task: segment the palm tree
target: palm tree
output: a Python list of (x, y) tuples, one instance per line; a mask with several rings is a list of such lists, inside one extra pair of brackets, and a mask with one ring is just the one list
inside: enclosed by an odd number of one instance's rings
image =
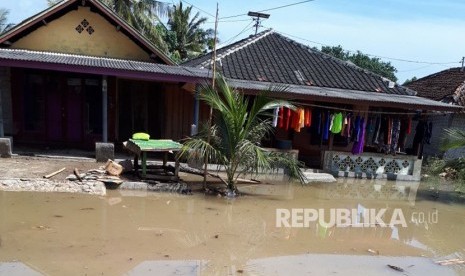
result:
[(9, 10), (5, 9), (1, 8), (3, 9), (0, 9), (0, 34), (1, 34), (7, 31), (15, 25), (12, 23), (7, 23), (9, 12)]
[(463, 147), (465, 146), (465, 131), (459, 129), (451, 128), (449, 129), (445, 129), (445, 133), (446, 135), (442, 142), (441, 149), (446, 150), (458, 148)]
[(214, 34), (213, 33), (214, 31), (210, 29), (206, 30), (199, 27), (208, 19), (200, 16), (198, 11), (193, 17), (191, 16), (192, 6), (189, 6), (184, 9), (181, 1), (178, 5), (174, 5), (172, 9), (168, 13), (168, 24), (170, 31), (174, 33), (175, 38), (174, 45), (170, 45), (170, 52), (177, 54), (181, 60), (185, 60), (188, 58), (194, 57), (199, 55), (205, 51)]
[[(228, 194), (235, 195), (237, 191), (236, 183), (239, 175), (249, 173), (257, 173), (261, 171), (271, 171), (278, 168), (286, 168), (290, 176), (298, 179), (303, 183), (304, 177), (299, 167), (299, 162), (285, 154), (268, 151), (261, 147), (261, 140), (272, 131), (270, 110), (281, 106), (293, 107), (288, 102), (270, 99), (262, 94), (257, 96), (252, 102), (247, 97), (230, 87), (222, 76), (217, 76), (217, 90), (209, 86), (203, 86), (200, 98), (215, 111), (215, 124), (209, 129), (204, 130), (194, 137), (187, 138), (180, 153), (180, 157), (202, 162), (206, 155), (210, 161), (225, 166), (227, 177), (226, 181)], [(207, 138), (210, 131), (210, 139)]]
[(153, 43), (166, 52), (168, 48), (156, 26), (162, 23), (159, 17), (168, 15), (169, 5), (164, 2), (153, 0), (99, 0), (101, 1), (113, 10), (142, 34), (152, 41)]

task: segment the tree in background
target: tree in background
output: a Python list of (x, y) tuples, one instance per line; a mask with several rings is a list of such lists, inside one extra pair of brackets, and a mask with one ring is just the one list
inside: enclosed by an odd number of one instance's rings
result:
[(169, 28), (165, 41), (168, 41), (170, 51), (173, 55), (178, 57), (181, 62), (197, 56), (205, 52), (212, 47), (214, 39), (214, 30), (210, 29), (205, 30), (200, 26), (206, 22), (207, 18), (201, 17), (198, 11), (193, 17), (192, 14), (192, 5), (184, 8), (182, 2), (179, 2), (179, 4), (174, 6), (169, 12), (168, 28)]
[(405, 80), (403, 84), (404, 86), (409, 84), (417, 80), (418, 78), (415, 76), (410, 79)]
[(352, 53), (343, 49), (339, 44), (338, 46), (321, 46), (321, 52), (322, 52), (335, 57), (346, 61), (350, 61), (356, 65), (387, 78), (393, 81), (397, 81), (395, 74), (398, 70), (389, 62), (385, 62), (375, 57), (371, 57), (359, 51)]
[(7, 31), (15, 25), (12, 23), (7, 23), (9, 12), (9, 10), (5, 9), (1, 8), (3, 9), (0, 9), (0, 34), (1, 34)]

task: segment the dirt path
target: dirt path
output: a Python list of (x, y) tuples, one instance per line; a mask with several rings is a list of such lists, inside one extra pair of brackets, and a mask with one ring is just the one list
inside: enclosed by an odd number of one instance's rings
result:
[(17, 157), (0, 159), (0, 178), (42, 178), (43, 176), (58, 170), (66, 166), (66, 170), (52, 178), (54, 180), (64, 180), (69, 175), (73, 173), (74, 167), (82, 171), (86, 171), (92, 169), (96, 169), (103, 165), (102, 163), (97, 163), (91, 159), (57, 159), (49, 158), (27, 157), (19, 156)]

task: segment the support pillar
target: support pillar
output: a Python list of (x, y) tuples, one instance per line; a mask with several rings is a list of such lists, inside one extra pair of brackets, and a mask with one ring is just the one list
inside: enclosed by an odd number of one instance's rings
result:
[(198, 133), (199, 123), (199, 114), (200, 104), (199, 100), (200, 86), (198, 85), (196, 85), (194, 100), (194, 121), (191, 130), (191, 134), (192, 136), (197, 134)]
[(107, 143), (108, 141), (108, 93), (107, 76), (103, 76), (102, 79), (102, 142)]
[(0, 138), (3, 137), (4, 137), (4, 127), (3, 110), (3, 103), (2, 98), (3, 90), (4, 89), (0, 88)]

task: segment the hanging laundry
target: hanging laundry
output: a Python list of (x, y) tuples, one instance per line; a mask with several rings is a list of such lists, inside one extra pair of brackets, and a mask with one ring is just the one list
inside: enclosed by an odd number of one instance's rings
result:
[(384, 117), (380, 119), (382, 120), (381, 121), (380, 132), (378, 138), (378, 145), (379, 147), (383, 147), (386, 143), (387, 145), (388, 137), (388, 133), (389, 123), (388, 118)]
[(345, 131), (346, 131), (345, 135), (348, 139), (349, 138), (351, 137), (352, 123), (352, 114), (350, 113), (346, 115), (347, 122), (346, 127)]
[(279, 108), (275, 108), (273, 112), (273, 118), (272, 125), (273, 127), (277, 127), (278, 123), (279, 113)]
[(284, 128), (286, 131), (289, 130), (291, 118), (291, 109), (287, 108), (284, 108)]
[(324, 115), (324, 119), (325, 119), (324, 123), (323, 132), (323, 140), (328, 140), (329, 136), (329, 130), (331, 118), (330, 116), (330, 112), (328, 111), (326, 111)]
[(397, 151), (398, 144), (399, 140), (401, 125), (401, 123), (399, 119), (394, 119), (392, 125), (392, 131), (390, 148), (390, 152), (391, 154), (395, 154)]
[(284, 107), (280, 107), (279, 110), (278, 123), (278, 127), (280, 128), (284, 128)]
[(294, 131), (299, 132), (300, 132), (301, 126), (303, 124), (304, 120), (304, 116), (302, 112), (301, 113), (302, 109), (300, 108), (299, 108), (294, 111), (292, 111), (292, 114), (291, 127)]
[(416, 153), (422, 153), (423, 149), (423, 144), (429, 142), (430, 137), (431, 139), (431, 134), (430, 129), (432, 132), (432, 123), (428, 124), (425, 120), (420, 120), (417, 125), (416, 127), (415, 134), (413, 141), (413, 148)]
[(388, 136), (386, 144), (389, 145), (391, 145), (392, 141), (392, 118), (388, 118)]
[(341, 132), (343, 123), (343, 118), (342, 113), (338, 112), (340, 113), (336, 113), (333, 118), (333, 123), (331, 128), (331, 132), (335, 134), (337, 134)]
[(351, 137), (353, 142), (359, 142), (360, 131), (361, 123), (360, 125), (361, 121), (360, 116), (357, 115), (356, 117), (353, 125)]
[(345, 130), (347, 126), (347, 118), (345, 114), (343, 115), (343, 119), (342, 128), (340, 134), (343, 138), (344, 137), (346, 136), (345, 131)]
[(412, 119), (410, 116), (408, 119), (408, 123), (407, 132), (405, 133), (410, 134), (411, 134), (412, 123)]
[(400, 134), (399, 135), (398, 148), (399, 148), (401, 152), (405, 152), (405, 150), (406, 140), (408, 135), (407, 131), (409, 126), (409, 120), (411, 124), (410, 118), (405, 118), (401, 120)]
[(376, 124), (376, 118), (374, 117), (370, 117), (368, 120), (368, 121), (366, 129), (366, 137), (365, 144), (372, 144), (372, 139), (374, 135)]
[(365, 138), (365, 130), (366, 126), (365, 119), (363, 118), (360, 119), (359, 116), (357, 116), (356, 121), (358, 121), (359, 129), (358, 133), (359, 137), (357, 137), (357, 141), (353, 143), (352, 152), (354, 154), (359, 154), (363, 153)]
[(305, 127), (305, 110), (303, 108), (299, 108), (298, 110), (299, 116), (299, 125), (300, 129), (299, 129), (298, 133), (299, 132), (301, 131), (299, 130)]
[(330, 118), (329, 130), (331, 130), (333, 126), (334, 118), (334, 114), (332, 114), (331, 113)]
[(376, 120), (374, 128), (374, 132), (372, 140), (372, 143), (377, 145), (379, 142), (379, 137), (381, 125), (381, 116), (378, 115), (376, 118)]
[(311, 127), (312, 123), (312, 110), (309, 108), (305, 108), (305, 127)]

